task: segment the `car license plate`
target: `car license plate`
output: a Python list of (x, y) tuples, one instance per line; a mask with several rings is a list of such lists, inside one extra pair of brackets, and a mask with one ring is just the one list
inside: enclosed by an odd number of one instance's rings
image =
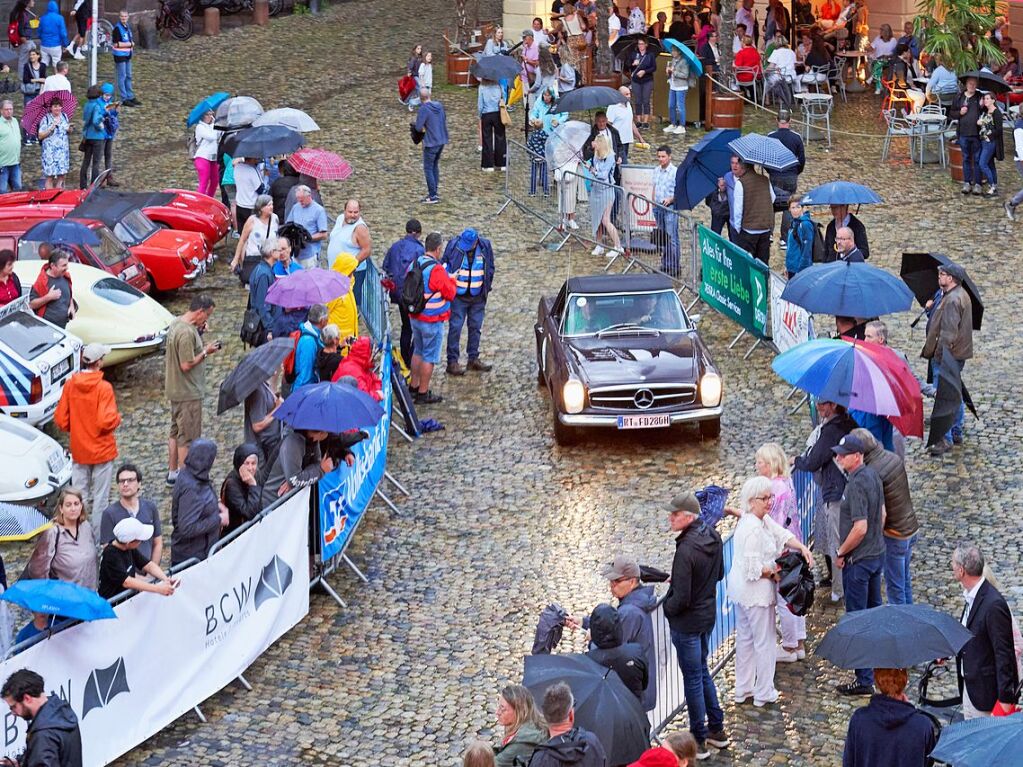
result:
[(52, 451), (48, 457), (48, 466), (51, 474), (58, 474), (65, 464), (65, 458), (63, 450), (59, 449)]
[(68, 373), (71, 367), (71, 358), (68, 357), (54, 365), (51, 371), (51, 383), (55, 383)]
[(631, 429), (658, 428), (670, 426), (670, 414), (652, 414), (648, 415), (636, 415), (618, 416), (617, 421), (617, 429)]
[(139, 271), (137, 266), (133, 265), (128, 267), (121, 272), (120, 276), (123, 281), (128, 281), (134, 278), (138, 275)]

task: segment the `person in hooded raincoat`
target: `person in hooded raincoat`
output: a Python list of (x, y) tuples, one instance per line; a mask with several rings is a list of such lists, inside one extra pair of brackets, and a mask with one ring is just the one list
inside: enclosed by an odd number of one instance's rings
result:
[(641, 701), (648, 681), (648, 668), (642, 647), (635, 643), (622, 643), (622, 626), (618, 610), (609, 604), (602, 604), (593, 609), (589, 623), (593, 648), (585, 654), (599, 664), (615, 671), (629, 690)]
[(327, 304), (329, 312), (328, 322), (337, 326), (340, 332), (340, 339), (358, 335), (358, 309), (356, 303), (354, 273), (359, 262), (355, 255), (347, 252), (342, 252), (334, 259), (331, 269), (346, 276), (351, 280), (352, 289), (346, 294)]
[(255, 443), (243, 443), (235, 449), (233, 459), (234, 470), (226, 477), (221, 487), (220, 500), (227, 507), (229, 523), (222, 533), (226, 535), (256, 517), (262, 509), (261, 498), (261, 487), (259, 483), (259, 467), (260, 449)]
[(372, 340), (368, 337), (364, 336), (357, 339), (352, 345), (348, 354), (338, 366), (331, 380), (336, 383), (346, 376), (354, 378), (357, 386), (360, 390), (369, 394), (379, 401), (383, 399), (381, 379), (374, 373), (372, 361)]
[(210, 481), (210, 471), (217, 454), (217, 446), (212, 440), (198, 439), (192, 443), (174, 486), (171, 507), (173, 530), (171, 538), (171, 561), (172, 567), (194, 557), (202, 560), (207, 557), (211, 546), (219, 539), (221, 528), (226, 526), (229, 520), (227, 507), (218, 500)]

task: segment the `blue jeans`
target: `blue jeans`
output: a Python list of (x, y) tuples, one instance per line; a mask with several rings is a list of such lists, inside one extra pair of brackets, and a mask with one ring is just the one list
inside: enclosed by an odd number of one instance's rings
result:
[(680, 249), (678, 231), (678, 218), (677, 214), (656, 207), (654, 211), (657, 228), (665, 233), (665, 241), (662, 256), (661, 269), (668, 274), (677, 276), (679, 269), (679, 263)]
[(535, 196), (538, 184), (542, 185), (543, 191), (545, 197), (549, 195), (549, 177), (547, 163), (533, 159), (530, 164), (530, 177), (529, 196)]
[(447, 363), (458, 362), (460, 354), (460, 339), (463, 326), (468, 318), (468, 334), (467, 351), (469, 362), (479, 358), (479, 347), (486, 306), (486, 297), (478, 297), (469, 300), (456, 296), (451, 303), (451, 314), (449, 320), (447, 339)]
[(885, 535), (884, 538), (886, 550), (884, 562), (884, 574), (886, 585), (887, 600), (889, 604), (913, 604), (910, 566), (913, 546), (915, 542), (915, 535), (905, 539), (892, 537)]
[[(955, 420), (952, 426), (944, 436), (945, 440), (951, 442), (953, 437), (953, 433), (957, 432), (961, 433), (964, 425), (965, 409), (964, 403), (961, 403)], [(932, 360), (933, 379), (935, 387), (937, 387), (940, 373), (940, 363), (936, 360)], [(954, 360), (959, 367), (961, 373), (965, 365), (965, 360)]]
[(979, 167), (981, 173), (989, 185), (993, 186), (997, 184), (997, 173), (994, 161), (994, 157), (996, 149), (996, 145), (994, 141), (983, 141), (981, 145), (979, 156)]
[(962, 156), (964, 183), (976, 184), (980, 184), (981, 180), (981, 174), (978, 166), (981, 147), (979, 138), (975, 136), (961, 136), (959, 140)]
[(0, 169), (0, 193), (6, 193), (10, 191), (21, 191), (22, 187), (20, 163), (15, 165), (5, 166)]
[(678, 91), (669, 89), (668, 112), (669, 120), (672, 125), (680, 126), (684, 127), (686, 122), (686, 102), (687, 90)]
[(133, 100), (135, 96), (132, 85), (132, 62), (130, 58), (123, 60), (115, 58), (115, 65), (117, 84), (119, 94), (122, 101)]
[(423, 161), (424, 173), (429, 197), (433, 198), (438, 197), (439, 175), (439, 161), (444, 145), (430, 147), (423, 147)]
[(697, 741), (705, 741), (709, 732), (722, 731), (724, 724), (724, 714), (719, 704), (716, 687), (708, 669), (707, 660), (709, 649), (710, 633), (685, 633), (672, 630), (670, 633), (683, 675), (684, 690), (690, 723), (690, 730)]
[[(847, 613), (850, 613), (882, 605), (881, 592), (881, 576), (883, 568), (883, 557), (876, 557), (845, 565), (842, 572), (844, 595)], [(856, 683), (865, 686), (873, 686), (873, 669), (855, 669)]]

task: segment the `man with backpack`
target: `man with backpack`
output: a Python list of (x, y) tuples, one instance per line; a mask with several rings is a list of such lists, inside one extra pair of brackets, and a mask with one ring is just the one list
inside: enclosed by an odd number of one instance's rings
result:
[(410, 219), (405, 226), (405, 236), (391, 245), (382, 263), (382, 268), (395, 287), (389, 293), (391, 302), (398, 306), (401, 322), (401, 327), (399, 347), (403, 361), (407, 365), (411, 364), (413, 348), (412, 337), (412, 328), (407, 307), (401, 299), (406, 274), (413, 261), (424, 253), (423, 245), (420, 239), (422, 231), (421, 223), (416, 219)]
[(786, 276), (791, 279), (795, 274), (823, 259), (824, 247), (823, 239), (818, 225), (813, 222), (809, 209), (803, 207), (801, 196), (792, 196), (788, 202), (788, 210), (792, 223), (787, 234), (787, 245), (785, 257)]
[[(492, 365), (479, 360), (479, 345), (486, 307), (487, 296), (492, 288), (495, 265), (493, 250), (490, 241), (479, 236), (475, 229), (467, 228), (459, 236), (449, 240), (441, 260), (448, 272), (455, 278), (456, 293), (451, 303), (451, 312), (447, 338), (447, 374), (462, 377), (467, 369), (482, 372), (492, 370)], [(461, 330), (468, 319), (467, 368), (459, 365)]]
[[(329, 310), (323, 304), (314, 304), (309, 310), (307, 319), (300, 327), (295, 347), (293, 366), (294, 379), (291, 390), (295, 391), (302, 386), (318, 382), (319, 378), (316, 369), (316, 362), (318, 351), (324, 347), (319, 333), (329, 322)], [(286, 359), (285, 364), (285, 375), (288, 375)]]
[(442, 238), (439, 232), (431, 232), (426, 238), (424, 255), (418, 257), (411, 265), (406, 275), (402, 291), (402, 299), (408, 308), (412, 326), (414, 347), (411, 372), (410, 387), (414, 401), (419, 404), (433, 404), (443, 401), (443, 396), (432, 393), (429, 387), (435, 365), (440, 362), (444, 323), (451, 316), (451, 302), (456, 296), (456, 283), (440, 263)]

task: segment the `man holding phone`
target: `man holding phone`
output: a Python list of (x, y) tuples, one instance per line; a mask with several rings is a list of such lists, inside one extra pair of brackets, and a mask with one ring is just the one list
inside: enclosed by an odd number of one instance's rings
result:
[(183, 464), (192, 442), (202, 435), (202, 404), (205, 394), (205, 361), (208, 356), (220, 350), (221, 342), (215, 341), (204, 346), (201, 335), (214, 311), (215, 304), (211, 296), (197, 295), (192, 300), (188, 311), (173, 321), (168, 330), (165, 345), (165, 394), (170, 403), (171, 419), (169, 435), (167, 485), (176, 483), (179, 467)]

